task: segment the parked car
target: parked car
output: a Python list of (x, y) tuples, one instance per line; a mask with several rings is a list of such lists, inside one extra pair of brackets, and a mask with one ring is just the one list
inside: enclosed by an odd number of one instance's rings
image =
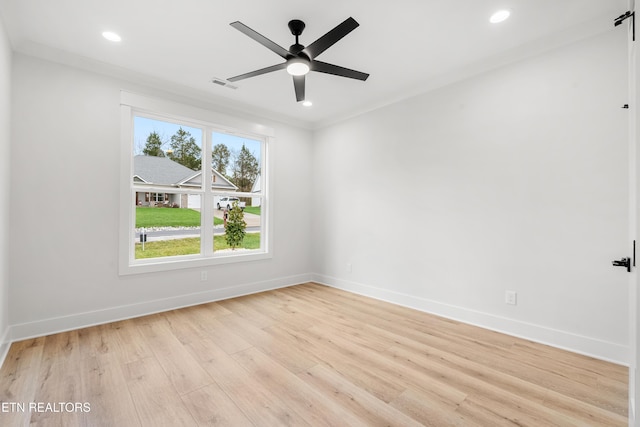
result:
[(243, 210), (244, 210), (245, 206), (245, 202), (240, 201), (239, 198), (235, 197), (222, 197), (217, 203), (217, 208), (218, 210), (223, 209), (231, 210), (233, 207), (234, 202), (237, 202), (239, 207)]

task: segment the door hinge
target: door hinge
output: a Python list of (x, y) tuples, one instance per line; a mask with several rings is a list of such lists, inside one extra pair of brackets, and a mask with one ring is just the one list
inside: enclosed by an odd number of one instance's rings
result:
[(616, 260), (612, 261), (612, 265), (614, 266), (625, 267), (629, 273), (630, 271), (631, 273), (631, 258), (625, 257), (620, 260)]
[(635, 12), (629, 11), (627, 11), (614, 20), (614, 26), (618, 26), (627, 19), (631, 17), (632, 25), (632, 40), (635, 41)]

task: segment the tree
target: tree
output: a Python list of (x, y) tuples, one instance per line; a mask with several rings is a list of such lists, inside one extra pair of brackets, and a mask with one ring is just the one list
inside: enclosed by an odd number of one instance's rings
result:
[(239, 206), (237, 201), (234, 201), (232, 209), (230, 210), (228, 218), (225, 225), (225, 235), (227, 244), (234, 250), (237, 247), (241, 245), (246, 233), (246, 228), (247, 224), (244, 220), (244, 215), (243, 211)]
[(193, 170), (201, 170), (201, 149), (189, 132), (184, 130), (180, 127), (178, 131), (171, 137), (171, 152), (168, 153), (170, 159), (187, 167)]
[(143, 154), (147, 156), (165, 157), (164, 150), (163, 152), (162, 145), (164, 144), (159, 134), (155, 132), (150, 133), (146, 140), (146, 144), (143, 150)]
[(212, 150), (212, 167), (223, 175), (226, 175), (226, 168), (228, 167), (230, 160), (230, 156), (231, 154), (229, 148), (224, 144), (216, 144)]
[(234, 184), (238, 186), (239, 190), (243, 192), (250, 192), (256, 178), (260, 171), (259, 164), (257, 160), (244, 144), (243, 145), (236, 159), (233, 169), (232, 175)]

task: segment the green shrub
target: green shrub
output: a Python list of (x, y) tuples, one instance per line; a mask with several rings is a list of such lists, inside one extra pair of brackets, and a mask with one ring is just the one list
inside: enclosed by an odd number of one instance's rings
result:
[(244, 214), (237, 201), (235, 201), (232, 208), (229, 213), (225, 228), (226, 238), (228, 245), (233, 249), (241, 245), (246, 233), (246, 228), (247, 224), (244, 220)]

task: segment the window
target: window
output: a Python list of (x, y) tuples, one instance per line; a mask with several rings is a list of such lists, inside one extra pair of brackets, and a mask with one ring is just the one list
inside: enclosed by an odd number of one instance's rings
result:
[(263, 259), (270, 256), (268, 232), (267, 151), (273, 132), (267, 128), (207, 111), (122, 92), (122, 157), (121, 192), (120, 273), (125, 274), (212, 265), (222, 263)]

